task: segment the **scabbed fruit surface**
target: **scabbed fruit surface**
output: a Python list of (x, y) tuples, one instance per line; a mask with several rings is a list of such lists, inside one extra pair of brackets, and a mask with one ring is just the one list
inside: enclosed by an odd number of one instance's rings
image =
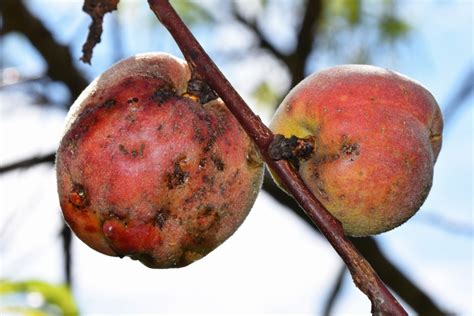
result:
[(310, 136), (314, 141), (315, 150), (311, 158), (300, 163), (299, 172), (304, 181), (319, 200), (342, 224), (346, 234), (357, 236), (377, 234), (391, 229), (403, 223), (415, 213), (423, 203), (432, 185), (433, 167), (440, 150), (443, 121), (439, 107), (432, 95), (418, 83), (404, 76), (378, 67), (362, 65), (345, 65), (327, 69), (308, 77), (294, 88), (281, 104), (270, 125), (273, 132), (288, 137), (295, 135), (302, 138)]
[(150, 53), (135, 56), (119, 62), (100, 76), (79, 96), (68, 114), (66, 128), (57, 153), (57, 174), (60, 202), (65, 220), (78, 237), (93, 249), (111, 256), (129, 256), (152, 268), (164, 268), (185, 266), (203, 257), (232, 235), (246, 217), (254, 202), (262, 181), (263, 164), (253, 144), (220, 99), (214, 97), (202, 82), (191, 81), (189, 69), (185, 62), (167, 54)]

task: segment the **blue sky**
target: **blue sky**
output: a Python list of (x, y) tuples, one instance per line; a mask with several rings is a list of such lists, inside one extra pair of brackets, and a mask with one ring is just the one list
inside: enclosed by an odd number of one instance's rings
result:
[[(99, 255), (75, 239), (74, 292), (85, 314), (138, 312), (203, 313), (217, 312), (258, 313), (264, 312), (310, 314), (319, 311), (341, 262), (329, 245), (296, 217), (284, 210), (263, 193), (258, 199), (249, 217), (234, 236), (206, 258), (185, 269), (160, 271), (150, 270), (128, 259), (120, 260)], [(441, 217), (451, 226), (473, 227), (472, 197), (473, 137), (472, 123), (474, 98), (473, 94), (445, 129), (443, 148), (435, 168), (434, 184), (428, 199), (415, 217), (399, 228), (379, 236), (384, 252), (444, 308), (465, 315), (473, 314), (473, 236), (453, 232), (432, 222), (433, 217)], [(401, 1), (400, 13), (413, 24), (414, 30), (406, 44), (396, 50), (395, 58), (378, 58), (378, 65), (391, 68), (417, 80), (427, 87), (444, 109), (468, 69), (474, 65), (473, 32), (474, 1)], [(62, 281), (59, 241), (56, 235), (61, 223), (55, 189), (54, 171), (46, 165), (27, 171), (16, 171), (0, 178), (0, 189), (6, 210), (0, 216), (1, 230), (7, 241), (16, 247), (0, 247), (0, 278), (40, 278), (54, 282)], [(11, 91), (0, 91), (0, 140), (2, 164), (31, 154), (46, 153), (57, 148), (65, 113), (60, 110), (48, 111), (28, 105), (31, 100)], [(126, 55), (157, 49), (180, 55), (172, 40), (160, 26), (154, 29), (141, 26), (155, 23), (146, 5), (136, 1), (122, 2), (121, 19), (137, 19), (141, 23), (129, 24), (121, 30), (124, 37), (123, 47)], [(59, 39), (66, 44), (73, 44), (74, 54), (78, 58), (89, 20), (79, 12), (82, 3), (78, 1), (54, 1), (36, 0), (27, 3), (55, 29)], [(217, 63), (248, 102), (254, 104), (251, 94), (253, 85), (262, 78), (268, 78), (277, 87), (285, 88), (288, 83), (284, 73), (274, 62), (262, 57), (251, 60), (243, 58), (232, 62), (216, 56)], [(44, 66), (37, 53), (17, 37), (8, 35), (2, 44), (4, 65), (17, 67), (22, 73), (35, 75), (43, 72)], [(225, 32), (232, 34), (232, 39), (223, 37), (222, 30), (196, 29), (196, 36), (217, 56), (218, 46), (246, 45), (248, 38), (238, 29), (229, 27)], [(369, 302), (353, 285), (348, 276), (343, 287), (343, 295), (336, 308), (336, 314), (369, 314)], [(108, 16), (103, 41), (96, 49), (92, 67), (80, 66), (91, 79), (111, 64), (111, 18)], [(337, 59), (315, 57), (310, 71), (340, 63)], [(267, 123), (271, 115), (268, 108), (258, 106), (254, 108)], [(8, 218), (17, 211), (25, 218), (13, 221), (15, 229), (7, 228)], [(36, 264), (24, 264), (23, 258), (31, 258)], [(61, 90), (56, 89), (57, 98), (61, 100)]]

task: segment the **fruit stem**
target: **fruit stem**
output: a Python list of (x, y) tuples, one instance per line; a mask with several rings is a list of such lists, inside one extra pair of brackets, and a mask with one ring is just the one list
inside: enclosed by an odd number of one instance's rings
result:
[(192, 70), (194, 76), (208, 83), (211, 88), (215, 90), (238, 121), (257, 146), (267, 165), (274, 171), (288, 191), (303, 209), (305, 213), (328, 240), (343, 260), (351, 273), (356, 286), (371, 299), (373, 314), (407, 315), (407, 313), (386, 287), (365, 258), (359, 254), (355, 247), (344, 234), (341, 224), (330, 214), (305, 185), (297, 172), (286, 160), (274, 160), (269, 153), (269, 147), (275, 137), (272, 133), (253, 112), (220, 71), (201, 46), (167, 0), (148, 0), (151, 9), (174, 38)]
[(315, 149), (315, 136), (310, 136), (303, 138), (299, 138), (294, 135), (288, 138), (280, 134), (275, 134), (273, 140), (268, 149), (270, 158), (274, 160), (287, 160), (292, 164), (294, 168), (298, 170), (300, 162), (309, 159), (313, 153)]

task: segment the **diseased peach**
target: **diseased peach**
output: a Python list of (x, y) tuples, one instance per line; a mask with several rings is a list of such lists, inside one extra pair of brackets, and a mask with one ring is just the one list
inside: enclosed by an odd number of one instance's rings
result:
[(254, 202), (262, 181), (263, 164), (253, 144), (221, 100), (201, 81), (191, 80), (189, 68), (185, 62), (164, 53), (151, 53), (136, 56), (119, 62), (97, 78), (76, 100), (68, 115), (66, 128), (57, 153), (57, 168), (58, 190), (64, 218), (78, 237), (93, 249), (111, 256), (129, 256), (153, 268), (182, 267), (203, 257), (232, 235), (246, 217)]
[(341, 222), (346, 233), (355, 236), (364, 236), (384, 232), (402, 224), (418, 210), (426, 198), (432, 185), (433, 168), (441, 147), (442, 119), (440, 108), (431, 94), (418, 83), (394, 72), (372, 66), (360, 65), (346, 65), (330, 68), (312, 75), (296, 86), (283, 101), (273, 119), (270, 127), (274, 132), (289, 137), (293, 135), (301, 138), (312, 136), (315, 148), (311, 158), (300, 162), (299, 172), (305, 183), (326, 208)]

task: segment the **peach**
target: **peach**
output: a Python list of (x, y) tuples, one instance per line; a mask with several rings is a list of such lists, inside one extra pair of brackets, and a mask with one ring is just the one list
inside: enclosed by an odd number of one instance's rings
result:
[(132, 57), (117, 63), (91, 83), (75, 102), (68, 115), (66, 128), (57, 153), (57, 177), (60, 202), (65, 220), (80, 239), (97, 251), (112, 256), (129, 256), (152, 268), (183, 267), (203, 257), (232, 235), (246, 217), (254, 202), (262, 181), (263, 163), (252, 142), (223, 103), (204, 82), (192, 79), (189, 67), (184, 61), (163, 53), (150, 53)]
[(292, 135), (313, 140), (314, 150), (309, 159), (300, 161), (298, 170), (305, 183), (326, 208), (341, 222), (346, 233), (355, 236), (364, 236), (385, 232), (405, 222), (421, 207), (431, 188), (434, 164), (441, 148), (441, 136), (443, 123), (440, 108), (431, 94), (418, 83), (397, 73), (377, 67), (364, 65), (345, 65), (327, 69), (312, 75), (297, 85), (282, 102), (270, 125), (273, 132), (288, 137)]

